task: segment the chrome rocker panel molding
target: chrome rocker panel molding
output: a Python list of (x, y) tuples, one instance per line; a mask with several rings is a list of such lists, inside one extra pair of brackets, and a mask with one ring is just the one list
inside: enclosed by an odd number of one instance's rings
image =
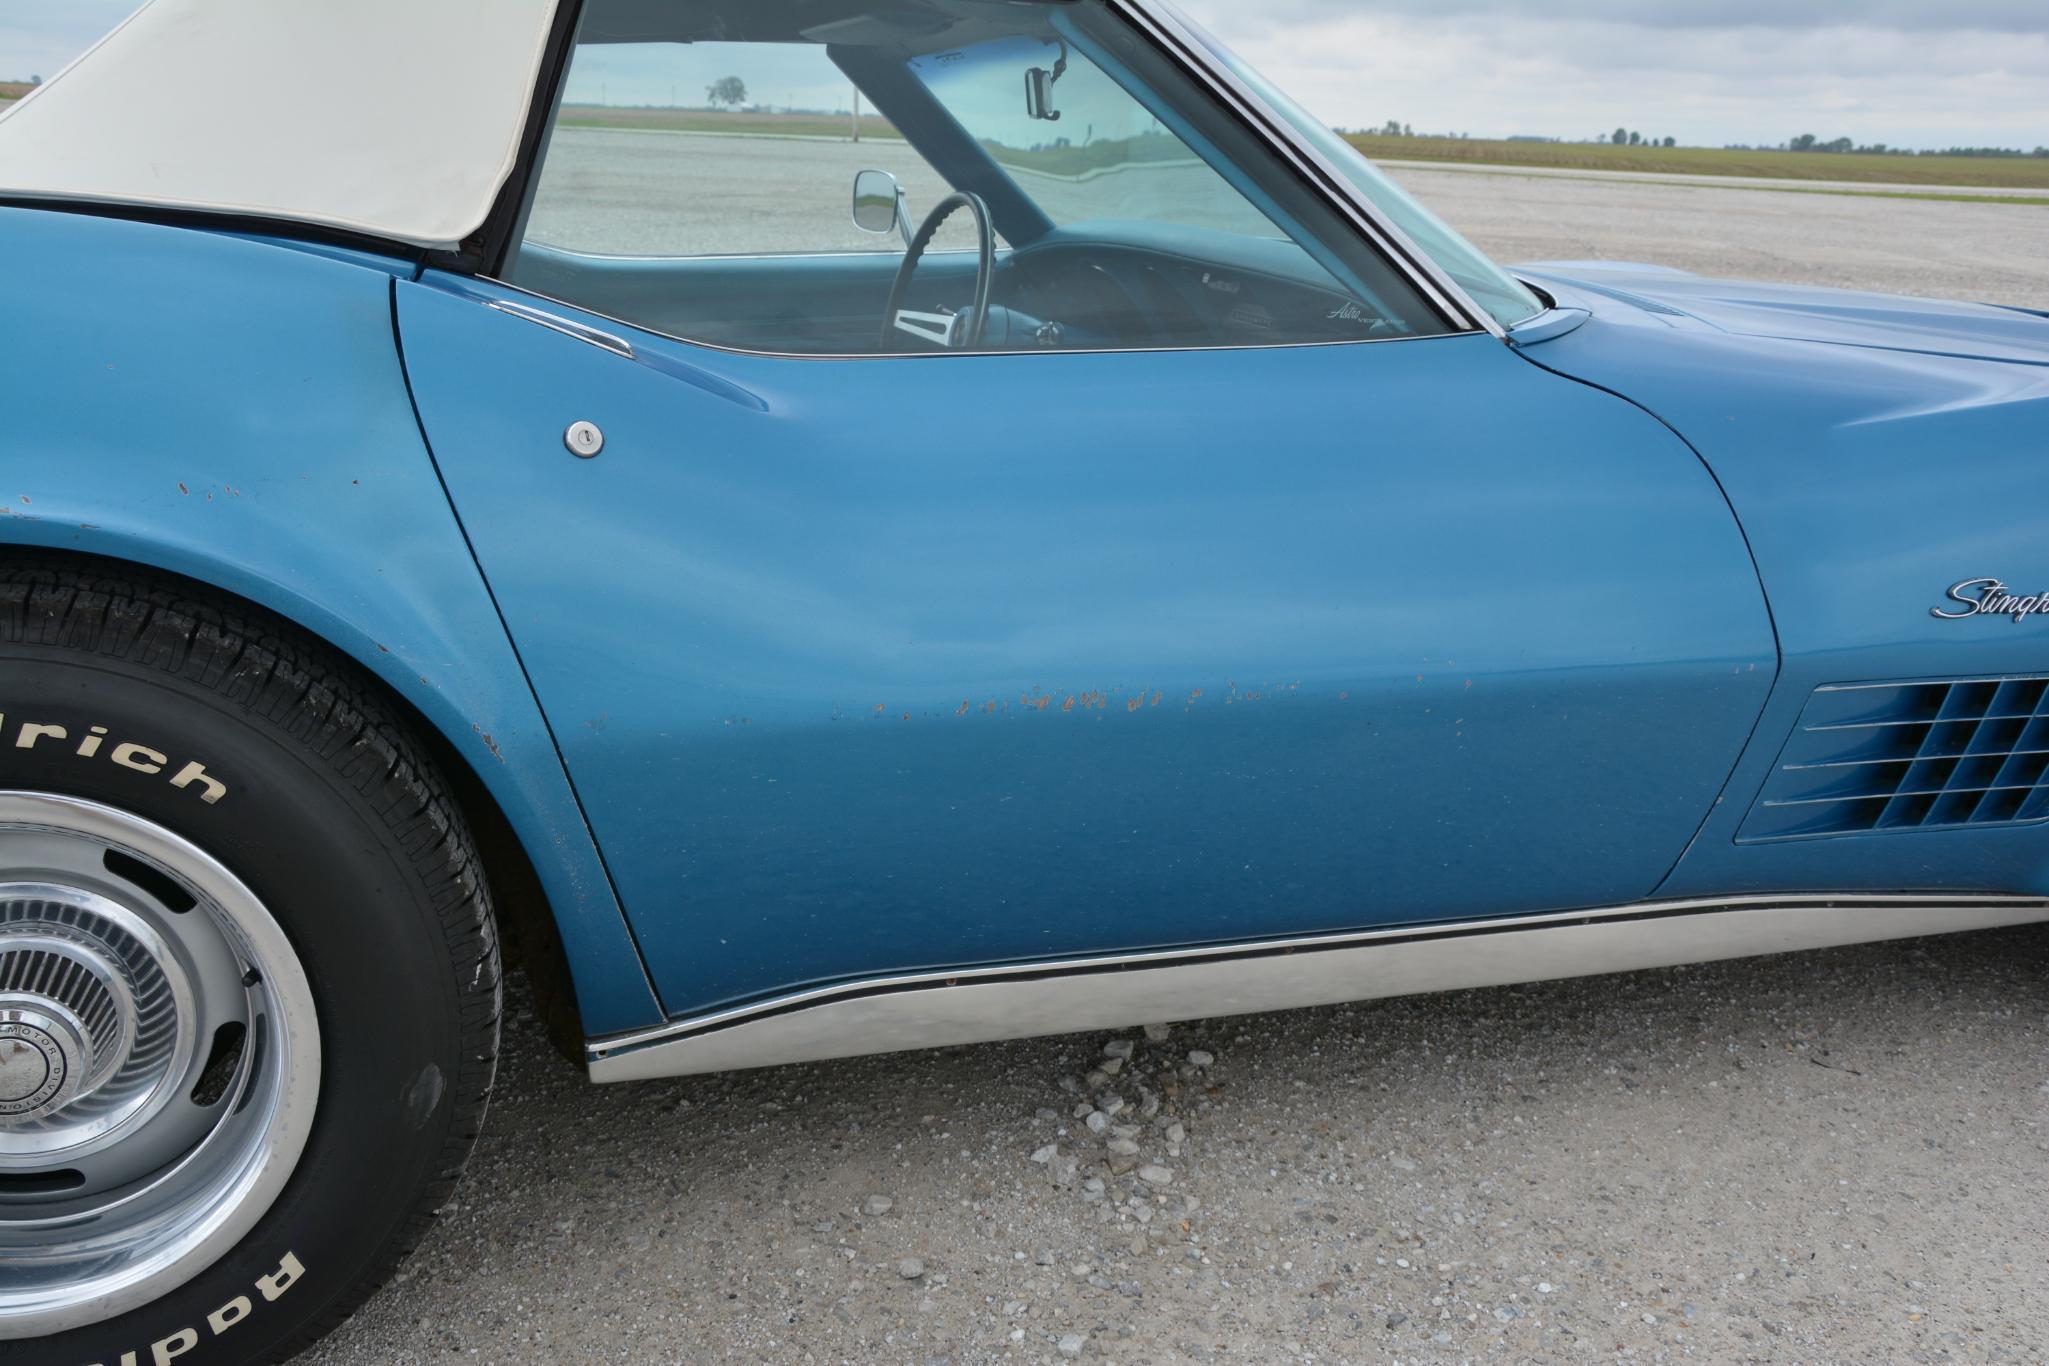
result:
[[(1360, 933), (889, 977), (809, 990), (587, 1044), (590, 1075), (597, 1082), (641, 1080), (883, 1053), (1559, 979), (2049, 921), (2049, 900), (2023, 895), (1935, 894), (1787, 895), (1640, 903), (1613, 908), (1416, 926)], [(1118, 975), (1114, 993), (1096, 989), (1104, 974)]]

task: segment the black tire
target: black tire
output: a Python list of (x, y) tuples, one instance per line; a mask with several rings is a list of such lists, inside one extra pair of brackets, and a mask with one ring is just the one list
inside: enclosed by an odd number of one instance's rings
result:
[[(175, 832), (220, 860), (261, 898), (297, 953), (311, 987), (322, 1044), (317, 1106), (298, 1166), (256, 1227), (198, 1276), (115, 1318), (24, 1341), (0, 1342), (0, 1358), (48, 1366), (152, 1360), (153, 1344), (171, 1342), (181, 1365), (282, 1361), (342, 1323), (407, 1255), (449, 1197), (480, 1129), (495, 1069), (501, 1001), (500, 959), (488, 895), (471, 839), (444, 785), (400, 720), (348, 661), (269, 614), (118, 565), (9, 552), (0, 564), (0, 788), (78, 797), (124, 810)], [(228, 793), (210, 804), (196, 787), (77, 753), (71, 744), (17, 745), (18, 727), (27, 721), (136, 739), (182, 763), (196, 757)], [(253, 1306), (221, 1330), (207, 1316), (240, 1296)]]

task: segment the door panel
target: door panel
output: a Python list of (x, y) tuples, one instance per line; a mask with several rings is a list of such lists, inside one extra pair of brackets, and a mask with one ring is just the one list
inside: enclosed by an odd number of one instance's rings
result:
[[(720, 353), (621, 328), (641, 353), (631, 361), (481, 305), (513, 290), (432, 276), (398, 288), (405, 353), (430, 442), (567, 759), (666, 1007), (676, 1014), (816, 982), (895, 971), (1624, 902), (1652, 891), (1708, 812), (1763, 703), (1777, 655), (1749, 555), (1719, 491), (1684, 444), (1629, 404), (1534, 368), (1488, 336), (1274, 350), (806, 361)], [(572, 458), (562, 432), (581, 419), (604, 429), (601, 457)]]

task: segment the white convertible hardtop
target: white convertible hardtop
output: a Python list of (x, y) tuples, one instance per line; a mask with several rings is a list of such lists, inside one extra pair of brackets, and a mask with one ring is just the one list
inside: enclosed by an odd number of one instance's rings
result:
[(482, 226), (515, 164), (558, 0), (153, 0), (64, 71), (0, 115), (0, 194), (290, 219), (425, 247), (453, 247)]

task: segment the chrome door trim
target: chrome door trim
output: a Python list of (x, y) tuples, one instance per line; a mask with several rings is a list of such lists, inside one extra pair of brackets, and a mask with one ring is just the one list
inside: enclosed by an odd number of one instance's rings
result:
[(512, 300), (494, 299), (488, 302), (488, 307), (500, 312), (541, 326), (628, 359), (636, 359), (636, 352), (632, 345), (623, 338), (541, 309)]
[[(1616, 907), (1410, 926), (1393, 929), (887, 976), (815, 988), (588, 1042), (587, 1060), (593, 1081), (633, 1080), (1201, 1018), (1582, 976), (1943, 933), (2049, 921), (2049, 900), (2030, 896), (1932, 893), (1752, 896), (1635, 903)], [(1113, 990), (1096, 979), (1116, 973)]]
[(1324, 156), (1297, 136), (1290, 124), (1195, 38), (1172, 8), (1134, 0), (1109, 0), (1110, 8), (1183, 65), (1339, 209), (1455, 327), (1465, 331), (1483, 331), (1505, 341), (1507, 330)]
[[(939, 350), (892, 352), (787, 352), (746, 348), (668, 333), (518, 284), (493, 277), (454, 277), (461, 287), (452, 296), (514, 314), (538, 322), (556, 316), (512, 301), (491, 298), (475, 287), (480, 283), (593, 316), (698, 350), (727, 355), (828, 364), (855, 364), (907, 360), (990, 360), (1029, 357), (1112, 356), (1296, 351), (1455, 341), (1478, 335), (1476, 330), (1297, 342), (1266, 342), (1195, 346), (1152, 344), (1130, 346), (989, 351)], [(422, 281), (428, 289), (438, 287), (431, 281)]]

